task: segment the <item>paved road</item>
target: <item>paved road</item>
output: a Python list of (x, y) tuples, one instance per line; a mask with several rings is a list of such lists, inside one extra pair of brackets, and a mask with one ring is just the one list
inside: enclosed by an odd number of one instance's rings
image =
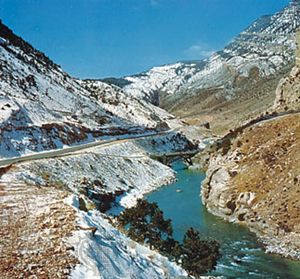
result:
[(0, 160), (0, 167), (4, 167), (13, 164), (28, 161), (50, 158), (60, 157), (64, 156), (75, 155), (76, 152), (99, 146), (111, 145), (118, 143), (131, 141), (140, 138), (145, 138), (158, 136), (174, 132), (174, 130), (170, 130), (162, 132), (147, 134), (141, 134), (132, 136), (129, 138), (114, 138), (107, 140), (103, 140), (82, 144), (61, 149), (40, 152), (33, 154), (26, 155), (22, 156), (3, 159)]
[[(40, 152), (33, 154), (3, 159), (0, 159), (0, 167), (4, 167), (13, 164), (21, 162), (36, 160), (50, 158), (74, 155), (79, 151), (95, 147), (100, 146), (110, 145), (118, 143), (131, 141), (140, 138), (154, 137), (174, 132), (177, 129), (170, 129), (170, 130), (162, 132), (146, 134), (141, 134), (132, 136), (128, 138), (114, 138), (107, 140), (103, 140), (82, 144), (61, 149)], [(270, 121), (274, 120), (274, 119), (282, 117), (293, 114), (300, 114), (299, 110), (291, 112), (283, 112), (276, 115), (268, 115), (263, 118), (252, 124), (248, 123), (240, 127), (248, 127), (254, 125), (260, 124), (261, 122)]]

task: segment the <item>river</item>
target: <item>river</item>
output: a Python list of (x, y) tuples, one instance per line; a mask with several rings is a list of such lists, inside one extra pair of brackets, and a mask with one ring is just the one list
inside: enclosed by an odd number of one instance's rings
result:
[(201, 203), (200, 192), (200, 185), (205, 177), (205, 173), (199, 171), (187, 169), (182, 162), (175, 162), (172, 167), (177, 171), (177, 181), (171, 185), (165, 186), (148, 195), (147, 199), (152, 202), (157, 202), (159, 206), (163, 211), (166, 218), (172, 219), (174, 239), (181, 241), (185, 232), (190, 226), (198, 229), (204, 237), (209, 237), (218, 240), (221, 245), (222, 258), (218, 262), (216, 269), (209, 275), (222, 275), (228, 278), (266, 278), (271, 279), (276, 278), (289, 279), (300, 278), (300, 262), (282, 258), (282, 257), (265, 253), (259, 244), (254, 234), (249, 231), (246, 227), (240, 225), (229, 223), (209, 213)]

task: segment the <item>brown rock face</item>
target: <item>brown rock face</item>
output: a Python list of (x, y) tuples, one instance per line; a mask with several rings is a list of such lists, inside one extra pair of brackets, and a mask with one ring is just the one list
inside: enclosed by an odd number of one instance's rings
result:
[(298, 110), (300, 109), (300, 65), (299, 67), (295, 66), (292, 70), (289, 76), (286, 77), (281, 80), (276, 90), (276, 96), (273, 108), (275, 111), (279, 111), (279, 112), (283, 111)]
[(210, 211), (230, 221), (244, 223), (256, 232), (267, 245), (267, 250), (290, 257), (300, 259), (300, 204), (299, 200), (300, 190), (300, 80), (300, 30), (296, 37), (297, 47), (295, 65), (289, 75), (281, 80), (278, 85), (272, 114), (266, 114), (267, 118), (258, 118), (249, 125), (242, 126), (228, 134), (216, 145), (216, 149), (210, 159), (206, 180), (202, 188), (202, 196), (203, 202)]
[(295, 65), (291, 72), (288, 76), (281, 79), (276, 90), (276, 96), (273, 108), (275, 111), (279, 111), (300, 110), (300, 28), (296, 34), (296, 42)]
[(232, 138), (227, 152), (223, 153), (220, 148), (211, 158), (206, 180), (202, 190), (202, 199), (207, 208), (213, 213), (231, 221), (244, 223), (258, 233), (269, 246), (268, 250), (295, 258), (300, 258), (300, 203), (299, 199), (300, 189), (300, 113), (275, 117), (271, 120), (265, 120), (245, 129)]

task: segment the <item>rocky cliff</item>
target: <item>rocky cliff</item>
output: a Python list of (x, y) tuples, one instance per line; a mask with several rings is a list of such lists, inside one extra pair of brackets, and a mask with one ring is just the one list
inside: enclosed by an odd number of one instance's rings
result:
[(300, 115), (295, 113), (290, 115), (280, 116), (271, 120), (265, 120), (238, 132), (238, 134), (232, 134), (218, 146), (218, 150), (211, 157), (207, 173), (207, 177), (202, 187), (202, 200), (209, 211), (230, 221), (247, 225), (258, 234), (267, 245), (267, 250), (295, 258), (300, 258), (300, 203), (298, 198), (300, 191), (300, 173), (299, 169), (300, 163), (299, 159), (300, 135)]
[(279, 83), (273, 113), (266, 112), (265, 114), (238, 128), (233, 130), (220, 140), (212, 147), (210, 160), (208, 166), (207, 177), (202, 187), (202, 201), (211, 212), (230, 221), (244, 224), (257, 233), (265, 244), (267, 251), (278, 253), (284, 256), (300, 259), (300, 203), (298, 198), (300, 193), (300, 139), (300, 114), (299, 91), (300, 87), (299, 68), (297, 63), (290, 74)]
[(284, 77), (280, 82), (276, 90), (276, 98), (274, 104), (274, 111), (285, 111), (296, 110), (300, 109), (300, 29), (298, 29), (296, 40), (296, 46), (295, 65), (288, 76)]

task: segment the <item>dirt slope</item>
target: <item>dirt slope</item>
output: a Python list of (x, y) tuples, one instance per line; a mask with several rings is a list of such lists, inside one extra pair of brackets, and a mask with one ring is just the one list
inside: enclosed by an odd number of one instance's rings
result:
[(75, 266), (78, 261), (72, 254), (72, 248), (64, 241), (75, 229), (75, 214), (74, 210), (63, 202), (65, 193), (52, 187), (48, 188), (41, 188), (11, 181), (0, 180), (0, 236), (1, 240), (0, 247), (0, 277), (4, 279), (21, 278), (68, 278), (71, 268)]

